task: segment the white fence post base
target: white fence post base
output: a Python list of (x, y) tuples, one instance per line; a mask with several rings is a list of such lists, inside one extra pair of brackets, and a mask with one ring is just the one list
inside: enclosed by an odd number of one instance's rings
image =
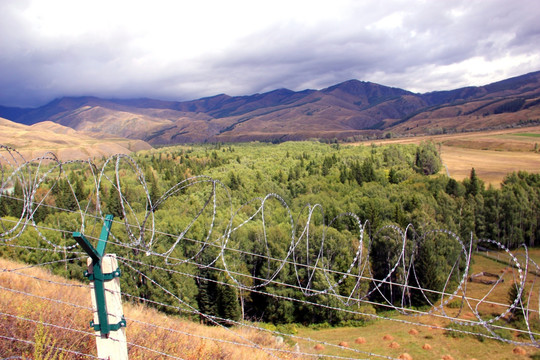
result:
[[(128, 360), (126, 336), (126, 328), (122, 327), (118, 330), (110, 332), (108, 338), (102, 337), (100, 331), (95, 332), (96, 338), (97, 354), (100, 359), (113, 360)], [(106, 306), (108, 315), (108, 320), (109, 324), (117, 324), (123, 320), (123, 312), (121, 300), (120, 283), (120, 278), (116, 277), (112, 279), (104, 282)], [(102, 257), (102, 270), (103, 274), (112, 273), (118, 269), (117, 259), (115, 254), (108, 254)], [(94, 289), (94, 283), (92, 280), (91, 285), (91, 296), (94, 315), (94, 323), (99, 324)], [(92, 274), (92, 259), (88, 258), (88, 272)]]

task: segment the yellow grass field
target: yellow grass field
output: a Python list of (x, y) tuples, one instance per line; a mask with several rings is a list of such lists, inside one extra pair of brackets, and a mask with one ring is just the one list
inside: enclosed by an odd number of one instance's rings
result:
[(498, 187), (505, 176), (509, 173), (522, 170), (534, 173), (540, 173), (540, 126), (481, 132), (401, 138), (376, 141), (375, 144), (417, 144), (423, 141), (432, 141), (438, 145), (445, 168), (441, 171), (447, 171), (450, 176), (457, 180), (461, 180), (470, 175), (471, 168), (475, 168), (476, 173), (485, 183)]
[(61, 161), (85, 159), (111, 155), (120, 153), (127, 154), (141, 150), (148, 150), (152, 147), (143, 141), (110, 136), (105, 134), (95, 134), (79, 132), (67, 127), (47, 121), (29, 126), (16, 123), (0, 118), (0, 145), (12, 147), (22, 154), (28, 160), (42, 156), (48, 152), (53, 152)]
[(443, 160), (443, 164), (448, 168), (449, 175), (458, 181), (470, 176), (471, 168), (475, 168), (476, 173), (485, 183), (498, 187), (500, 183), (507, 174), (516, 171), (524, 170), (529, 172), (536, 173), (540, 172), (540, 154), (532, 152), (499, 151), (487, 150), (481, 150), (451, 146), (442, 146), (441, 156)]
[[(396, 358), (407, 352), (414, 360), (448, 359), (473, 360), (537, 359), (540, 354), (540, 350), (532, 346), (518, 346), (492, 339), (478, 338), (472, 336), (454, 337), (448, 336), (443, 328), (449, 325), (451, 321), (441, 316), (440, 310), (431, 315), (418, 317), (398, 314), (388, 315), (392, 320), (378, 320), (373, 324), (364, 327), (354, 328), (350, 327), (318, 330), (308, 329), (301, 330), (300, 335), (335, 345), (345, 342), (348, 347), (340, 349), (326, 345), (324, 350), (319, 350), (319, 354), (374, 359), (381, 358), (370, 354), (380, 354)], [(468, 282), (466, 294), (471, 307), (475, 308), (479, 302), (472, 299), (484, 299), (477, 311), (483, 320), (488, 320), (503, 313), (508, 307), (508, 291), (518, 277), (518, 271), (502, 262), (511, 262), (510, 257), (502, 251), (487, 254), (492, 258), (502, 261), (498, 262), (479, 254), (475, 255), (470, 274), (474, 274), (484, 271), (500, 274), (504, 281), (495, 286), (478, 283)], [(525, 293), (532, 293), (530, 304), (532, 309), (538, 309), (538, 294), (540, 277), (528, 273), (526, 281)], [(456, 319), (478, 321), (468, 305), (464, 305), (463, 309), (445, 307), (443, 312)], [(517, 332), (509, 330), (510, 339), (518, 341), (529, 341), (528, 336), (520, 337)], [(529, 254), (533, 260), (540, 258), (540, 249), (531, 249)], [(461, 305), (461, 291), (452, 303)], [(518, 349), (524, 350), (525, 354), (519, 355), (514, 352)], [(475, 332), (477, 328), (465, 327), (464, 330)], [(538, 313), (531, 318), (538, 323)], [(520, 263), (524, 260), (522, 256), (517, 256)], [(363, 338), (362, 343), (357, 342), (359, 338)]]

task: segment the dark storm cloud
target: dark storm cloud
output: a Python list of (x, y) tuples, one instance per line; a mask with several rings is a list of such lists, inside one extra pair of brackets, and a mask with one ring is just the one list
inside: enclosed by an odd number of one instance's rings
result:
[[(315, 2), (305, 2), (305, 11), (300, 7), (292, 9), (265, 4), (261, 15), (251, 2), (231, 4), (231, 14), (216, 12), (214, 20), (206, 18), (204, 9), (191, 9), (194, 19), (189, 19), (189, 9), (174, 8), (180, 14), (188, 14), (177, 22), (166, 15), (173, 3), (158, 2), (163, 8), (152, 14), (137, 17), (129, 12), (112, 13), (108, 18), (135, 16), (132, 22), (125, 20), (101, 28), (96, 18), (96, 27), (79, 28), (77, 18), (59, 29), (47, 29), (55, 21), (41, 21), (39, 10), (32, 18), (26, 13), (32, 2), (6, 1), (0, 3), (0, 47), (5, 50), (0, 53), (0, 105), (36, 106), (59, 96), (91, 95), (120, 98), (133, 97), (152, 97), (184, 100), (224, 93), (232, 95), (250, 94), (285, 87), (295, 90), (324, 87), (353, 78), (370, 81), (420, 92), (483, 84), (540, 69), (540, 21), (540, 4), (531, 0), (511, 2), (504, 0), (468, 1), (375, 1), (335, 1), (334, 9)], [(68, 17), (82, 16), (68, 11), (57, 20), (61, 23)], [(231, 16), (230, 23), (218, 21)], [(239, 28), (226, 32), (228, 25)], [(107, 7), (93, 13), (108, 12)], [(257, 20), (265, 23), (258, 27)]]
[[(374, 24), (374, 19), (364, 16), (354, 22), (355, 12), (348, 18), (340, 20), (348, 25), (346, 31), (334, 31), (340, 24), (329, 23), (324, 27), (303, 30), (293, 27), (274, 29), (273, 33), (258, 33), (244, 39), (227, 58), (220, 61), (221, 69), (225, 72), (241, 73), (249, 79), (260, 78), (259, 86), (265, 90), (281, 86), (298, 89), (307, 84), (326, 86), (335, 82), (355, 78), (374, 81), (383, 80), (389, 85), (426, 91), (441, 88), (465, 86), (471, 78), (468, 71), (479, 71), (465, 66), (444, 70), (444, 67), (462, 63), (472, 58), (482, 58), (488, 61), (508, 58), (508, 64), (500, 63), (501, 73), (485, 78), (487, 82), (540, 69), (539, 51), (535, 45), (540, 34), (539, 23), (532, 14), (539, 14), (539, 6), (532, 2), (511, 3), (504, 1), (464, 2), (451, 2), (452, 7), (448, 7), (448, 2), (431, 2), (420, 4), (418, 9), (402, 2), (402, 8), (395, 8), (395, 19), (389, 18), (388, 23)], [(513, 63), (511, 57), (533, 56), (533, 64)], [(442, 82), (437, 69), (443, 72), (449, 78)]]

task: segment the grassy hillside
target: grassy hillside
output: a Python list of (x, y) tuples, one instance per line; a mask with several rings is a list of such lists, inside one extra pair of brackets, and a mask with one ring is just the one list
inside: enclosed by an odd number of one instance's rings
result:
[[(88, 285), (56, 276), (44, 269), (33, 267), (0, 258), (0, 310), (0, 357), (5, 358), (16, 356), (38, 359), (41, 352), (43, 358), (66, 359), (79, 358), (75, 353), (96, 354), (95, 341), (87, 322), (92, 316)], [(410, 317), (390, 312), (383, 314), (386, 319), (379, 319), (363, 327), (350, 327), (332, 328), (295, 326), (293, 332), (298, 336), (285, 343), (299, 342), (299, 351), (319, 356), (378, 359), (377, 354), (397, 358), (407, 352), (414, 360), (443, 359), (475, 359), (479, 360), (536, 359), (539, 353), (536, 348), (520, 346), (474, 336), (451, 333), (443, 329), (449, 326), (450, 321), (438, 316), (440, 311), (433, 316)], [(202, 325), (183, 319), (163, 315), (155, 310), (139, 305), (132, 305), (124, 298), (124, 312), (127, 319), (127, 336), (130, 359), (162, 359), (164, 355), (186, 359), (241, 359), (258, 360), (274, 358), (287, 359), (299, 359), (303, 357), (295, 356), (293, 347), (276, 341), (270, 334), (248, 328), (235, 327), (229, 330), (223, 328)], [(485, 320), (502, 311), (508, 302), (507, 293), (517, 271), (499, 262), (476, 254), (472, 273), (487, 271), (501, 274), (506, 281), (498, 285), (487, 297), (478, 311)], [(479, 299), (487, 295), (491, 286), (478, 283), (469, 283), (467, 297)], [(465, 320), (474, 319), (471, 311), (466, 308), (460, 312), (459, 307), (447, 306), (444, 311), (450, 316)], [(537, 288), (538, 277), (529, 276), (527, 292)], [(520, 340), (518, 333), (506, 333), (508, 340)], [(493, 258), (505, 259), (504, 253), (492, 253)], [(535, 259), (540, 257), (540, 250), (535, 249), (532, 255)], [(467, 331), (478, 332), (478, 328), (462, 328)], [(535, 296), (532, 305), (537, 304), (538, 300)]]
[(103, 134), (79, 132), (71, 128), (47, 121), (29, 126), (16, 123), (0, 118), (0, 136), (2, 145), (10, 146), (16, 149), (28, 159), (40, 156), (49, 151), (53, 152), (62, 160), (84, 159), (111, 155), (119, 153), (128, 154), (142, 150), (147, 150), (152, 147), (142, 140), (134, 140)]
[[(72, 359), (79, 358), (76, 353), (96, 355), (95, 338), (88, 324), (92, 316), (89, 285), (52, 275), (49, 271), (0, 258), (0, 358), (8, 358), (14, 356), (37, 359)], [(231, 359), (260, 360), (274, 358), (268, 348), (291, 350), (287, 345), (279, 345), (271, 335), (246, 328), (230, 329), (201, 325), (184, 319), (168, 317), (150, 308), (124, 302), (124, 313), (128, 324), (126, 330), (130, 359), (163, 359), (164, 353), (170, 356), (189, 360), (202, 359)], [(295, 356), (277, 351), (278, 357), (293, 360)], [(36, 356), (41, 352), (43, 357)]]

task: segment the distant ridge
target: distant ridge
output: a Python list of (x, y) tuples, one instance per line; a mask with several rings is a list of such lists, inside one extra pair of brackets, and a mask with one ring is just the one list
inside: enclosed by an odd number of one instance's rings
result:
[(400, 135), (482, 130), (540, 122), (540, 72), (535, 72), (482, 86), (462, 88), (448, 91), (438, 91), (421, 94), (364, 81), (350, 80), (319, 90), (294, 91), (287, 89), (277, 89), (266, 93), (232, 97), (224, 94), (188, 101), (179, 102), (150, 99), (102, 99), (94, 97), (63, 97), (38, 108), (28, 109), (0, 107), (0, 116), (22, 124), (28, 125), (46, 121), (51, 121), (83, 132), (100, 132), (131, 139), (139, 139), (155, 145), (192, 142), (277, 141), (311, 139), (358, 139), (380, 136), (391, 133)]
[(129, 154), (137, 151), (151, 149), (149, 144), (141, 140), (132, 140), (104, 134), (81, 132), (50, 121), (43, 121), (30, 126), (13, 122), (0, 117), (0, 144), (14, 148), (22, 154), (27, 160), (44, 155), (45, 152), (52, 151), (62, 160), (86, 159), (117, 154)]

